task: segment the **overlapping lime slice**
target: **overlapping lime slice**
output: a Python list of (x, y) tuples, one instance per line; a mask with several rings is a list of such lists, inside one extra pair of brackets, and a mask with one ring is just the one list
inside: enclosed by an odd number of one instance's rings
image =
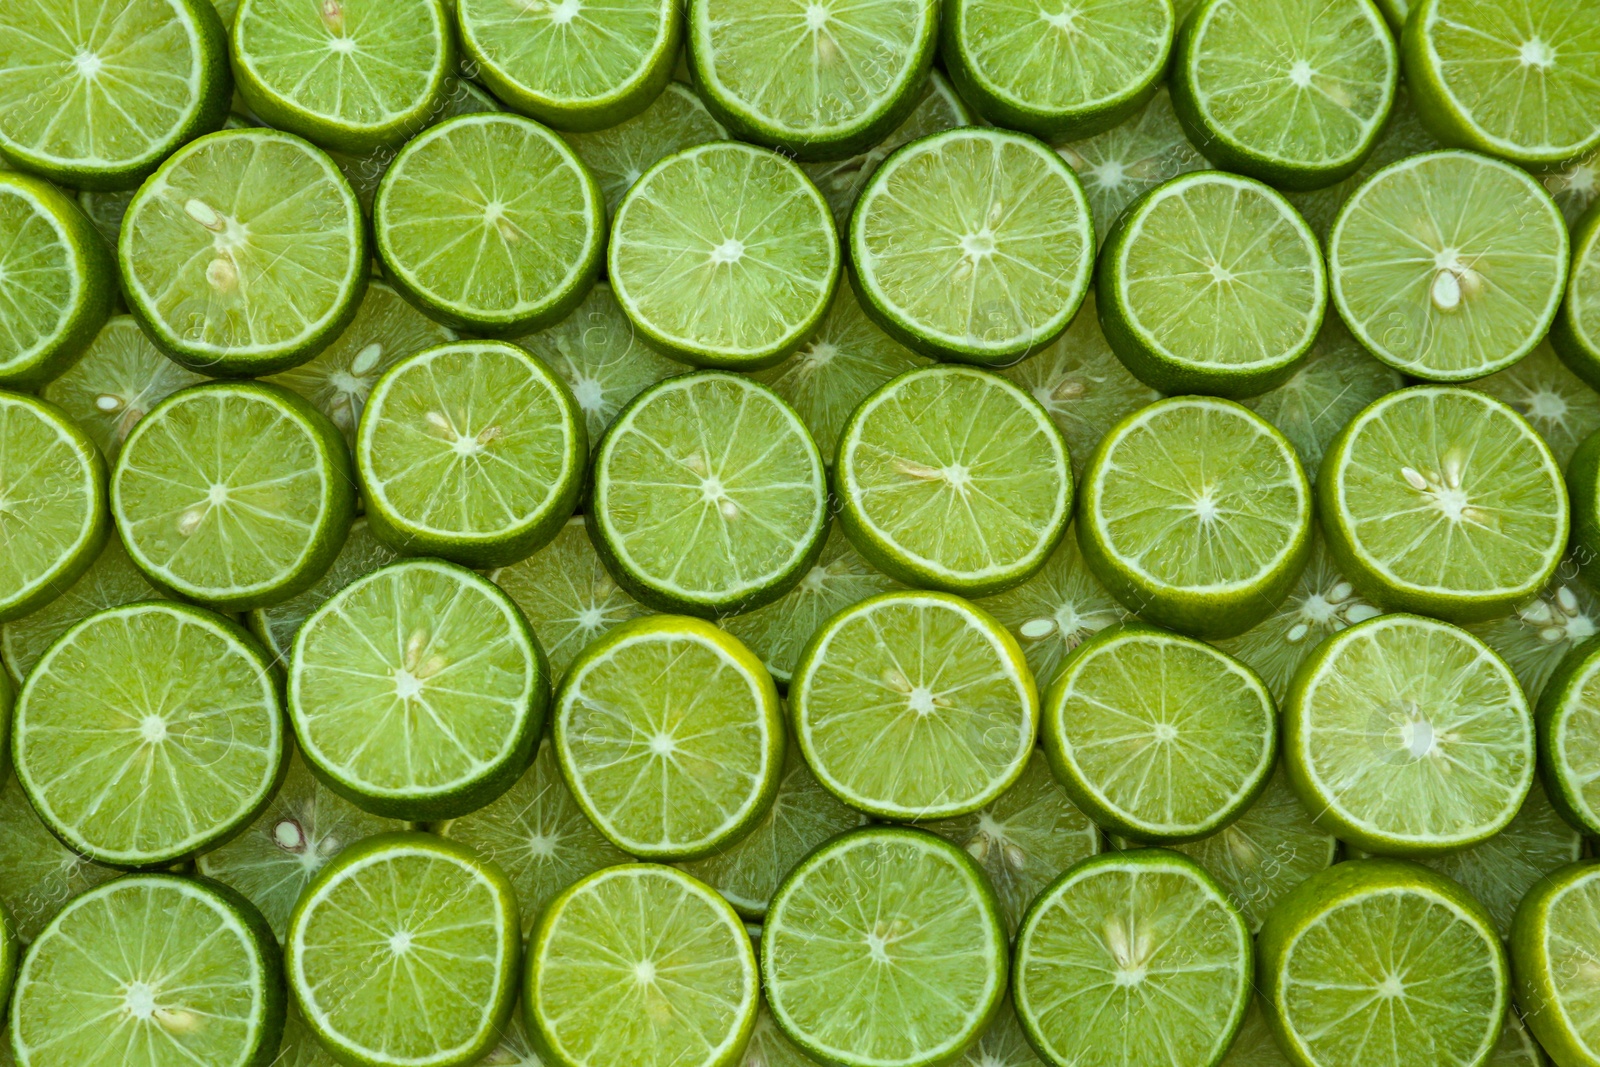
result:
[(1586, 1065), (1600, 1060), (1600, 1006), (1597, 1002), (1597, 974), (1600, 970), (1594, 948), (1600, 921), (1600, 864), (1590, 862), (1568, 866), (1540, 881), (1518, 907), (1510, 939), (1517, 1002), (1530, 1029), (1558, 1064)]
[(119, 875), (121, 871), (95, 863), (66, 847), (39, 819), (17, 778), (11, 775), (0, 789), (0, 903), (14, 926), (16, 934), (24, 943), (35, 940), (49, 920), (72, 898)]
[(271, 658), (275, 669), (286, 670), (297, 631), (306, 618), (328, 599), (353, 581), (394, 560), (397, 553), (372, 534), (366, 518), (355, 519), (337, 556), (317, 583), (289, 600), (245, 613), (245, 621)]
[(1500, 1038), (1486, 1063), (1486, 1067), (1547, 1067), (1548, 1058), (1524, 1023), (1520, 1015), (1514, 1007), (1508, 1012)]
[(1596, 759), (1600, 757), (1600, 642), (1589, 641), (1570, 653), (1550, 679), (1538, 704), (1536, 721), (1538, 730), (1540, 767), (1549, 800), (1570, 823), (1592, 835), (1600, 835), (1600, 774), (1596, 773)]
[(1008, 999), (988, 1028), (978, 1040), (969, 1046), (960, 1058), (953, 1062), (961, 1067), (1043, 1067), (1044, 1062), (1029, 1043), (1016, 1016), (1015, 1011)]
[(1541, 174), (1541, 182), (1560, 208), (1569, 225), (1575, 227), (1600, 192), (1600, 152), (1586, 153), (1566, 165)]
[(1232, 1045), (1217, 1067), (1293, 1067), (1278, 1046), (1266, 1021), (1266, 1013), (1271, 1008), (1264, 1005), (1262, 997), (1258, 994), (1252, 998), (1244, 1021)]
[(817, 1061), (800, 1050), (783, 1032), (773, 1019), (763, 997), (758, 1013), (756, 1023), (742, 1059), (739, 1067), (818, 1067)]
[(1508, 663), (1531, 701), (1538, 701), (1548, 680), (1572, 650), (1600, 632), (1600, 599), (1581, 576), (1578, 559), (1569, 555), (1540, 594), (1506, 616), (1467, 627)]
[(639, 114), (607, 128), (586, 132), (565, 133), (565, 139), (592, 173), (602, 190), (608, 211), (614, 215), (625, 192), (659, 160), (694, 145), (723, 139), (728, 135), (689, 85), (671, 80), (654, 100)]
[(1600, 386), (1600, 209), (1586, 214), (1576, 223), (1572, 235), (1572, 264), (1567, 290), (1550, 333), (1550, 340), (1556, 351), (1570, 369), (1592, 386)]

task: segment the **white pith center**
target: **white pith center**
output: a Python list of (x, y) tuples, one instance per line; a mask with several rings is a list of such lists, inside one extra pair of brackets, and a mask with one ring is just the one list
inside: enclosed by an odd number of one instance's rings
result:
[(597, 630), (604, 624), (605, 616), (602, 609), (591, 606), (580, 610), (575, 618), (579, 627), (589, 630)]
[(812, 344), (801, 354), (803, 363), (807, 369), (819, 368), (828, 364), (839, 354), (839, 347), (827, 341), (817, 341)]
[(1450, 313), (1460, 307), (1463, 301), (1477, 293), (1483, 286), (1482, 276), (1463, 260), (1461, 249), (1450, 247), (1436, 252), (1434, 267), (1436, 272), (1430, 288), (1430, 301), (1437, 310)]
[(402, 930), (392, 934), (388, 940), (389, 949), (396, 955), (403, 955), (411, 949), (413, 942), (413, 936), (410, 932)]
[(875, 963), (890, 963), (891, 960), (887, 951), (887, 939), (874, 931), (865, 934), (865, 942), (868, 948), (870, 957)]
[(1208, 267), (1208, 271), (1215, 282), (1222, 284), (1230, 283), (1236, 280), (1236, 275), (1230, 270), (1219, 263), (1212, 261)]
[(139, 1020), (149, 1020), (156, 1010), (155, 991), (151, 986), (141, 981), (131, 982), (124, 994), (124, 1010)]
[(1453, 522), (1478, 521), (1482, 516), (1461, 484), (1462, 471), (1459, 457), (1452, 455), (1446, 458), (1441, 472), (1421, 472), (1409, 466), (1401, 468), (1401, 477), (1416, 492), (1423, 495), (1432, 506)]
[(1202, 494), (1193, 502), (1193, 510), (1197, 519), (1203, 523), (1209, 523), (1214, 521), (1218, 518), (1220, 511), (1210, 489), (1202, 490)]
[(410, 700), (419, 696), (424, 688), (421, 679), (405, 668), (399, 668), (394, 671), (393, 675), (395, 694), (400, 700)]
[(1529, 417), (1543, 420), (1556, 421), (1564, 419), (1568, 412), (1569, 405), (1563, 396), (1551, 390), (1540, 390), (1529, 395), (1526, 402)]
[(95, 78), (103, 67), (103, 61), (96, 53), (89, 51), (81, 51), (74, 56), (73, 62), (76, 70), (81, 77), (91, 80)]
[(604, 389), (598, 381), (590, 377), (585, 376), (578, 379), (573, 383), (573, 390), (574, 396), (580, 407), (587, 413), (599, 412), (602, 408), (604, 401)]
[(157, 744), (162, 742), (168, 737), (168, 728), (165, 719), (158, 715), (152, 714), (141, 718), (139, 730), (141, 738), (146, 744)]
[(1292, 84), (1299, 88), (1306, 88), (1311, 85), (1314, 74), (1313, 68), (1304, 60), (1297, 60), (1291, 66), (1288, 72), (1288, 78)]
[(823, 29), (829, 20), (830, 14), (826, 7), (819, 3), (812, 3), (806, 6), (805, 17), (807, 29), (812, 32), (817, 32)]
[(1413, 759), (1419, 760), (1437, 752), (1437, 736), (1431, 724), (1427, 720), (1415, 719), (1402, 725), (1400, 731), (1400, 739), (1402, 746)]
[(1049, 13), (1041, 12), (1041, 18), (1049, 25), (1059, 30), (1070, 31), (1076, 29), (1076, 21), (1079, 15), (1077, 10), (1069, 7), (1065, 7), (1056, 13)]
[(738, 262), (743, 258), (745, 251), (745, 246), (742, 241), (735, 238), (728, 238), (712, 250), (710, 258), (714, 264), (733, 264)]
[(1388, 975), (1376, 988), (1379, 995), (1388, 998), (1395, 998), (1403, 996), (1405, 992), (1405, 985), (1397, 975)]
[(964, 235), (959, 240), (964, 253), (970, 259), (975, 260), (987, 258), (993, 255), (996, 250), (996, 243), (994, 233), (989, 227), (985, 226), (977, 232)]
[(1330, 627), (1341, 628), (1376, 616), (1380, 612), (1356, 595), (1350, 582), (1340, 580), (1325, 590), (1310, 593), (1298, 603), (1297, 612), (1300, 618), (1286, 633), (1285, 638), (1289, 643), (1298, 643), (1306, 639), (1313, 629)]
[(658, 733), (650, 739), (649, 744), (650, 751), (657, 756), (666, 757), (672, 755), (676, 750), (675, 741), (671, 735), (664, 733)]
[(368, 392), (370, 383), (366, 378), (358, 377), (348, 372), (341, 370), (330, 375), (328, 380), (330, 385), (338, 392), (348, 397), (362, 397)]
[(337, 54), (352, 54), (356, 49), (356, 42), (351, 38), (340, 36), (336, 36), (329, 39), (328, 45), (329, 50)]
[(1093, 167), (1091, 174), (1095, 181), (1102, 187), (1111, 188), (1121, 187), (1127, 180), (1127, 174), (1126, 169), (1120, 160), (1105, 160)]
[(657, 971), (653, 961), (645, 960), (637, 963), (634, 968), (634, 975), (637, 982), (642, 985), (654, 983)]
[(1153, 736), (1157, 742), (1165, 743), (1169, 743), (1173, 741), (1177, 738), (1178, 734), (1177, 728), (1168, 723), (1157, 723), (1153, 730)]
[(538, 833), (530, 835), (527, 843), (528, 851), (535, 856), (544, 859), (554, 858), (557, 852), (557, 846), (560, 838), (555, 835)]
[(915, 686), (906, 697), (909, 707), (918, 714), (925, 716), (933, 713), (936, 706), (934, 696), (931, 689), (925, 686)]
[(964, 465), (957, 463), (944, 468), (942, 473), (945, 481), (955, 489), (964, 490), (971, 485), (971, 477), (970, 470)]
[(1552, 65), (1555, 60), (1554, 49), (1540, 38), (1535, 36), (1522, 44), (1519, 50), (1519, 59), (1522, 65), (1544, 69)]
[(800, 584), (802, 588), (813, 593), (820, 593), (825, 589), (829, 573), (826, 567), (819, 564), (810, 568)]

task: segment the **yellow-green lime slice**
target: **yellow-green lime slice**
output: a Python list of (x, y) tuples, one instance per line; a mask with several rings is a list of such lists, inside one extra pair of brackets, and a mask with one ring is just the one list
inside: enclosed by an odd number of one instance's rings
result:
[(1560, 1067), (1587, 1067), (1600, 1061), (1600, 1006), (1597, 1001), (1596, 973), (1600, 968), (1594, 948), (1600, 921), (1600, 863), (1592, 861), (1568, 866), (1542, 879), (1523, 900), (1517, 909), (1510, 940), (1516, 999), (1527, 1025)]
[(1489, 1058), (1485, 1063), (1485, 1067), (1547, 1067), (1550, 1061), (1526, 1026), (1514, 1006), (1508, 1013), (1501, 1036)]
[(1252, 999), (1243, 1024), (1227, 1053), (1217, 1067), (1293, 1067), (1277, 1044), (1266, 1021), (1266, 1014), (1269, 1010), (1258, 993)]
[(246, 612), (245, 621), (270, 656), (276, 669), (286, 670), (297, 631), (306, 618), (332, 596), (356, 579), (395, 560), (396, 553), (372, 534), (366, 518), (358, 518), (352, 524), (338, 555), (316, 584), (287, 601)]
[(981, 1037), (967, 1048), (960, 1058), (953, 1062), (959, 1067), (1044, 1067), (1045, 1062), (1029, 1043), (1016, 1016), (1015, 1011), (1008, 998), (1007, 1002)]
[(774, 1020), (763, 997), (758, 1013), (756, 1022), (742, 1060), (736, 1061), (740, 1067), (819, 1067), (818, 1062), (800, 1050), (783, 1032)]
[(608, 211), (614, 215), (625, 192), (659, 160), (694, 145), (723, 139), (728, 135), (689, 85), (673, 81), (640, 114), (595, 132), (566, 133), (564, 138), (591, 172), (600, 186)]
[(93, 862), (64, 846), (39, 819), (19, 782), (11, 775), (0, 789), (0, 903), (11, 919), (18, 937), (26, 943), (35, 940), (51, 918), (71, 899), (122, 872)]
[(1568, 556), (1539, 595), (1505, 616), (1467, 627), (1502, 657), (1518, 678), (1530, 701), (1538, 701), (1548, 680), (1570, 652), (1600, 631), (1600, 599), (1581, 576), (1577, 557)]
[(1551, 677), (1539, 701), (1536, 713), (1540, 766), (1549, 801), (1573, 825), (1593, 836), (1600, 835), (1600, 773), (1596, 773), (1600, 754), (1600, 641), (1590, 640), (1571, 652)]
[(1575, 225), (1572, 234), (1572, 264), (1567, 290), (1550, 333), (1550, 340), (1557, 353), (1572, 371), (1592, 386), (1600, 386), (1600, 279), (1600, 218), (1600, 208), (1586, 213)]

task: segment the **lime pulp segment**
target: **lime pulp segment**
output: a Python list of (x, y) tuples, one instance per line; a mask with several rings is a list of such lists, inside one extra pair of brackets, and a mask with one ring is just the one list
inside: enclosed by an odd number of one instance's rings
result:
[(663, 158), (695, 145), (724, 139), (728, 134), (711, 115), (691, 86), (672, 80), (642, 112), (618, 124), (590, 132), (566, 133), (565, 139), (594, 176), (603, 193), (608, 211), (614, 215), (625, 193), (647, 171)]
[(1557, 465), (1565, 469), (1579, 444), (1600, 427), (1600, 394), (1574, 374), (1557, 356), (1550, 344), (1541, 344), (1511, 367), (1468, 384), (1505, 402), (1532, 425), (1550, 448)]

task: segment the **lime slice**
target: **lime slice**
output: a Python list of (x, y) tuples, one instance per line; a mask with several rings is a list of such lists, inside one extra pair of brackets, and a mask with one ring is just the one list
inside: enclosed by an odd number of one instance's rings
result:
[(124, 0), (114, 6), (98, 3), (68, 8), (48, 3), (8, 3), (0, 18), (0, 150), (11, 164), (75, 188), (122, 189), (135, 187), (181, 144), (222, 125), (228, 110), (231, 85), (224, 30), (207, 0)]
[(342, 851), (307, 887), (293, 913), (285, 946), (288, 985), (309, 1028), (343, 1063), (393, 1067), (451, 1067), (473, 1063), (495, 1046), (515, 1004), (519, 950), (518, 908), (513, 889), (500, 869), (459, 845), (426, 834), (398, 833), (373, 836)]
[(1375, 4), (1391, 27), (1397, 38), (1401, 35), (1411, 4), (1411, 0), (1375, 0)]
[(677, 152), (699, 144), (723, 139), (728, 135), (689, 86), (672, 80), (641, 113), (608, 128), (585, 133), (566, 133), (565, 139), (596, 179), (603, 194), (608, 212), (614, 215), (626, 191), (657, 162)]
[(554, 740), (561, 770), (579, 805), (611, 843), (637, 857), (665, 860), (694, 859), (719, 851), (749, 833), (768, 811), (780, 782), (785, 740), (777, 692), (769, 674), (742, 644), (707, 622), (675, 615), (629, 620), (589, 645), (574, 661), (557, 694), (553, 715)]
[(285, 776), (270, 804), (250, 826), (225, 845), (197, 857), (196, 872), (235, 889), (257, 906), (278, 940), (286, 937), (291, 913), (305, 886), (334, 857), (348, 845), (374, 834), (405, 829), (405, 823), (368, 814), (336, 795), (316, 780), (297, 753), (290, 751)]
[(798, 353), (753, 377), (770, 387), (799, 413), (827, 462), (833, 463), (843, 427), (862, 400), (896, 375), (929, 362), (881, 331), (865, 314), (849, 286), (839, 286), (825, 318)]
[(838, 612), (869, 597), (901, 587), (899, 583), (876, 570), (858, 554), (838, 524), (831, 524), (821, 555), (797, 585), (777, 601), (748, 613), (724, 618), (718, 623), (757, 654), (777, 682), (788, 685), (806, 644), (828, 619)]
[(829, 520), (823, 461), (798, 415), (767, 388), (743, 377), (717, 371), (669, 378), (644, 390), (620, 413), (594, 455), (590, 536), (611, 574), (624, 589), (652, 608), (706, 615), (752, 610), (779, 598), (802, 580), (821, 551)]
[(10, 1045), (18, 1067), (63, 1067), (108, 1062), (166, 1067), (203, 1062), (208, 1067), (248, 1067), (272, 1061), (284, 1023), (283, 969), (270, 931), (251, 905), (231, 890), (167, 874), (147, 874), (120, 878), (88, 891), (65, 906), (31, 945), (19, 969), (10, 1014)]
[(39, 819), (20, 784), (12, 775), (0, 788), (0, 902), (23, 942), (34, 941), (49, 920), (72, 898), (122, 873), (95, 863), (66, 848)]
[(1393, 104), (1401, 57), (1390, 29), (1370, 0), (1345, 0), (1334, 5), (1317, 0), (1205, 0), (1185, 23), (1178, 38), (1172, 84), (1174, 105), (1194, 144), (1219, 165), (1289, 189), (1312, 189), (1332, 184), (1358, 169), (1372, 149)]
[(239, 0), (211, 0), (212, 4), (220, 18), (224, 27), (230, 27), (236, 15)]
[(812, 853), (784, 880), (771, 904), (761, 941), (762, 970), (772, 1015), (790, 1039), (813, 1057), (841, 1067), (925, 1067), (946, 1062), (979, 1036), (1004, 1004), (1007, 956), (1006, 932), (988, 882), (966, 852), (936, 837), (903, 828), (871, 827), (837, 837)]
[(1019, 1018), (1032, 1044), (1052, 1063), (1203, 1065), (1219, 1060), (1239, 1028), (1251, 996), (1251, 940), (1243, 918), (1212, 879), (1192, 860), (1164, 850), (1138, 850), (1086, 860), (1063, 875), (1034, 902), (1016, 939), (1013, 992)]
[(852, 281), (867, 313), (892, 336), (926, 356), (984, 364), (1009, 364), (1047, 345), (1067, 328), (1088, 290), (1095, 252), (1091, 214), (1081, 183), (1065, 160), (1031, 137), (1000, 130), (971, 127), (932, 134), (902, 148), (880, 166), (860, 195), (848, 233)]
[(386, 282), (374, 281), (368, 285), (354, 320), (329, 347), (307, 363), (265, 379), (302, 395), (335, 424), (353, 450), (358, 422), (375, 382), (392, 366), (414, 353), (455, 339), (454, 332), (427, 318), (399, 296)]
[(1282, 196), (1254, 180), (1214, 171), (1185, 174), (1156, 188), (1126, 210), (1108, 237), (1098, 280), (1099, 313), (1106, 340), (1131, 371), (1151, 387), (1170, 394), (1202, 392), (1233, 397), (1251, 396), (1283, 383), (1309, 351), (1328, 306), (1326, 272), (1316, 236)]
[(1131, 116), (1148, 101), (1166, 73), (1176, 27), (1172, 0), (1091, 0), (1068, 7), (1039, 0), (954, 0), (945, 12), (941, 30), (941, 58), (962, 95), (990, 122), (1054, 141), (1080, 139), (1108, 130)]
[(103, 611), (75, 625), (46, 652), (30, 674), (17, 705), (13, 741), (16, 774), (41, 818), (69, 847), (98, 862), (125, 867), (155, 867), (171, 863), (222, 842), (251, 821), (268, 803), (283, 768), (284, 740), (279, 701), (261, 651), (242, 629), (209, 611), (163, 602), (147, 602)]
[(1271, 911), (1258, 941), (1259, 980), (1268, 1003), (1268, 1022), (1292, 1062), (1303, 1067), (1343, 1067), (1356, 1062), (1373, 1067), (1433, 1067), (1441, 1063), (1481, 1064), (1497, 1041), (1509, 1001), (1506, 956), (1487, 914), (1457, 883), (1413, 863), (1376, 859), (1341, 863), (1303, 882)]
[(1330, 548), (1342, 571), (1364, 595), (1386, 609), (1418, 611), (1461, 623), (1495, 618), (1536, 596), (1555, 572), (1567, 545), (1569, 517), (1559, 466), (1535, 430), (1505, 403), (1469, 389), (1423, 386), (1388, 394), (1357, 415), (1328, 448), (1318, 483), (1319, 512)]
[(1227, 1053), (1217, 1067), (1293, 1067), (1277, 1044), (1266, 1021), (1266, 1013), (1271, 1011), (1270, 1005), (1264, 1005), (1262, 997), (1258, 994), (1252, 998), (1243, 1024)]
[(255, 609), (247, 613), (245, 621), (271, 658), (274, 669), (286, 671), (296, 633), (304, 620), (328, 599), (351, 582), (395, 560), (396, 553), (372, 534), (365, 517), (355, 520), (337, 556), (317, 583), (291, 599), (268, 607)]
[(1042, 727), (1045, 750), (1056, 775), (1076, 804), (1100, 825), (1141, 842), (1158, 843), (1190, 841), (1215, 834), (1239, 817), (1263, 790), (1273, 769), (1277, 740), (1274, 702), (1255, 672), (1203, 642), (1135, 623), (1101, 632), (1083, 643), (1064, 663), (1046, 695)]
[(1476, 637), (1446, 623), (1411, 615), (1384, 615), (1328, 636), (1300, 667), (1284, 709), (1284, 757), (1291, 784), (1319, 826), (1358, 848), (1382, 854), (1427, 855), (1468, 847), (1486, 840), (1509, 825), (1526, 797), (1534, 772), (1534, 731), (1527, 701), (1507, 665)]
[(958, 598), (944, 594), (908, 591), (880, 594), (838, 613), (817, 632), (801, 657), (788, 690), (800, 749), (821, 783), (846, 803), (877, 818), (902, 820), (947, 818), (979, 811), (1006, 791), (1022, 774), (1034, 749), (1039, 713), (1037, 690), (1016, 642), (987, 614)]
[(921, 824), (927, 829), (964, 848), (984, 870), (994, 890), (1009, 934), (1014, 935), (1029, 904), (1063, 871), (1101, 851), (1100, 829), (1076, 806), (1053, 776), (1046, 755), (1035, 749), (1017, 783), (980, 810), (965, 816)]
[(533, 763), (507, 792), (484, 807), (460, 817), (436, 823), (431, 828), (441, 836), (459, 842), (500, 867), (510, 879), (520, 905), (522, 935), (525, 941), (550, 902), (562, 891), (585, 876), (603, 868), (631, 862), (632, 858), (612, 845), (585, 816), (561, 777), (552, 743), (542, 739)]
[(335, 427), (306, 401), (282, 388), (254, 382), (194, 385), (161, 401), (129, 432), (111, 479), (111, 512), (131, 559), (156, 585), (227, 612), (279, 604), (317, 583), (336, 556), (352, 521), (355, 498), (348, 455)]
[(544, 1062), (529, 1037), (523, 1020), (525, 1011), (519, 1002), (506, 1026), (504, 1034), (499, 1043), (478, 1062), (478, 1067), (545, 1067)]
[(538, 332), (515, 338), (516, 343), (534, 354), (566, 383), (583, 415), (590, 447), (595, 447), (622, 407), (647, 386), (687, 370), (685, 366), (659, 355), (644, 343), (617, 303), (609, 284), (598, 282), (575, 311), (556, 324)]
[[(46, 181), (19, 174), (0, 174), (0, 327), (0, 387), (33, 388), (62, 373), (88, 346), (110, 313), (115, 297), (115, 266), (95, 228), (73, 202)], [(0, 99), (4, 93), (4, 74), (0, 74)]]
[(1600, 125), (1593, 116), (1600, 107), (1600, 21), (1557, 0), (1413, 0), (1402, 47), (1406, 76), (1423, 118), (1441, 141), (1534, 167), (1564, 163), (1600, 146)]
[(396, 562), (351, 582), (308, 617), (297, 632), (288, 674), (288, 713), (308, 765), (335, 792), (373, 813), (401, 819), (447, 819), (476, 809), (505, 792), (527, 765), (546, 714), (549, 672), (537, 642), (514, 603), (492, 583), (463, 568), (437, 560), (415, 559)]
[(629, 1064), (635, 1067), (733, 1067), (740, 1059), (755, 1022), (760, 991), (754, 952), (736, 912), (712, 890), (683, 872), (655, 865), (635, 864), (599, 871), (568, 889), (547, 908), (530, 946), (524, 984), (530, 994), (523, 1004), (529, 1027), (555, 1067), (583, 1067), (590, 1064)]
[(509, 114), (477, 113), (459, 116), (424, 130), (403, 148), (387, 172), (373, 202), (373, 225), (386, 276), (403, 295), (432, 317), (454, 327), (495, 334), (525, 332), (560, 320), (576, 307), (591, 286), (600, 267), (605, 236), (604, 205), (599, 188), (572, 150), (555, 134), (531, 120)]
[(1378, 358), (1408, 374), (1430, 380), (1463, 382), (1510, 366), (1534, 348), (1556, 316), (1567, 279), (1568, 237), (1559, 209), (1534, 179), (1516, 167), (1470, 153), (1448, 150), (1411, 156), (1377, 172), (1346, 201), (1327, 239), (1332, 297), (1341, 317), (1359, 341)]
[(886, 138), (915, 108), (936, 48), (941, 8), (935, 0), (872, 0), (805, 7), (777, 0), (689, 0), (687, 44), (694, 82), (710, 110), (735, 136), (785, 151), (805, 160), (841, 159), (862, 151)]
[(1126, 418), (1107, 434), (1087, 463), (1077, 528), (1078, 542), (1092, 571), (1125, 606), (1153, 623), (1207, 637), (1235, 636), (1262, 621), (1292, 588), (1310, 552), (1312, 500), (1309, 486), (1289, 440), (1261, 418), (1230, 401), (1200, 397), (1161, 400)]
[(154, 405), (179, 389), (206, 379), (170, 360), (158, 350), (131, 316), (118, 315), (107, 321), (74, 365), (41, 389), (40, 396), (59, 407), (81, 429), (89, 435), (107, 457), (114, 459), (134, 424)]
[(792, 745), (786, 751), (782, 772), (772, 805), (750, 832), (730, 847), (699, 860), (680, 865), (715, 890), (745, 918), (758, 921), (766, 916), (771, 900), (780, 883), (800, 861), (829, 838), (867, 822), (863, 816), (846, 806), (820, 785), (798, 751)]
[(0, 621), (11, 621), (32, 613), (58, 597), (93, 564), (106, 540), (109, 528), (106, 500), (106, 464), (90, 439), (52, 406), (22, 395), (0, 392), (0, 469), (5, 471), (0, 491)]
[(1489, 1058), (1485, 1062), (1485, 1067), (1548, 1067), (1549, 1061), (1514, 1007), (1507, 1015), (1501, 1036)]
[(1066, 444), (1042, 405), (1010, 380), (975, 368), (943, 365), (910, 370), (886, 384), (861, 403), (842, 432), (834, 474), (842, 525), (859, 551), (881, 571), (910, 584), (971, 596), (991, 595), (1021, 583), (1038, 571), (1065, 534), (1075, 491)]
[(669, 81), (683, 35), (682, 8), (675, 0), (614, 0), (604, 3), (576, 3), (571, 0), (458, 0), (455, 5), (462, 44), (476, 79), (516, 110), (559, 129), (596, 130), (615, 125), (638, 114), (653, 101)]
[(1520, 606), (1512, 614), (1484, 623), (1473, 624), (1467, 628), (1504, 659), (1516, 675), (1530, 701), (1537, 701), (1549, 679), (1569, 652), (1600, 631), (1600, 599), (1581, 578), (1577, 558), (1569, 556), (1558, 568), (1557, 572), (1538, 597)]
[(1549, 335), (1556, 352), (1572, 371), (1592, 386), (1600, 387), (1600, 208), (1583, 216), (1575, 225), (1572, 235), (1572, 262), (1568, 287)]
[(1541, 168), (1541, 182), (1560, 208), (1569, 226), (1574, 228), (1600, 193), (1600, 150), (1579, 157), (1566, 165), (1546, 172)]
[(283, 1033), (276, 1059), (272, 1061), (272, 1067), (342, 1067), (327, 1052), (318, 1041), (313, 1031), (309, 1028), (291, 998), (288, 1002)]
[(1044, 1067), (1045, 1063), (1028, 1042), (1009, 999), (977, 1042), (969, 1046), (963, 1055), (953, 1062), (958, 1067)]
[(618, 302), (645, 340), (670, 357), (696, 365), (755, 370), (771, 366), (796, 350), (820, 323), (834, 292), (840, 268), (840, 250), (827, 204), (795, 163), (773, 152), (728, 140), (689, 147), (659, 161), (633, 184), (617, 208), (606, 268)]
[(1600, 989), (1600, 967), (1594, 948), (1600, 929), (1600, 864), (1589, 862), (1569, 866), (1547, 877), (1534, 887), (1518, 908), (1510, 939), (1517, 1002), (1528, 1025), (1558, 1064), (1584, 1067), (1600, 1061), (1600, 1006), (1596, 1002), (1596, 991)]
[(380, 539), (405, 552), (437, 555), (477, 567), (500, 566), (523, 558), (549, 541), (572, 514), (580, 492), (589, 447), (580, 412), (569, 390), (548, 367), (509, 342), (462, 342), (438, 346), (407, 357), (384, 374), (372, 389), (356, 435), (355, 460), (373, 531)]
[(1589, 641), (1571, 653), (1549, 680), (1537, 707), (1540, 764), (1549, 800), (1570, 823), (1591, 835), (1600, 835), (1600, 774), (1595, 773), (1600, 753), (1600, 641)]
[(759, 1010), (755, 1026), (742, 1060), (737, 1061), (740, 1067), (819, 1067), (818, 1063), (799, 1049), (784, 1034), (773, 1019), (763, 997)]

